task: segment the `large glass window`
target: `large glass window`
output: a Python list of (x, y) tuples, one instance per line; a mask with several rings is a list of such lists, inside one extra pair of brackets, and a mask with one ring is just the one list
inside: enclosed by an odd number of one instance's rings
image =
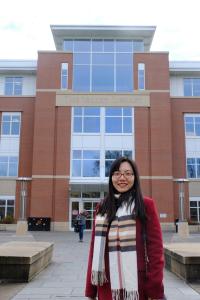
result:
[(11, 176), (15, 176), (15, 178), (18, 174), (18, 157), (16, 156), (2, 156), (1, 154), (0, 159), (0, 176), (4, 176), (8, 177)]
[(200, 96), (200, 78), (185, 78), (184, 81), (184, 96)]
[(200, 158), (187, 158), (187, 174), (188, 178), (200, 178)]
[(124, 156), (131, 159), (132, 157), (132, 151), (130, 150), (106, 150), (105, 153), (105, 177), (107, 177), (109, 176), (110, 168), (114, 160), (122, 156)]
[(185, 115), (185, 128), (186, 136), (200, 136), (200, 113), (198, 117), (198, 115), (191, 116), (193, 115)]
[(144, 50), (144, 44), (142, 40), (110, 40), (97, 39), (93, 40), (65, 40), (63, 44), (64, 51), (73, 51), (73, 91), (107, 92), (126, 91), (133, 91), (133, 54), (135, 51), (139, 52)]
[(20, 129), (21, 117), (20, 113), (2, 113), (1, 131), (1, 135), (19, 135), (20, 133)]
[(126, 108), (116, 107), (109, 107), (105, 108), (105, 132), (108, 133), (132, 133), (132, 112), (131, 108), (127, 107)]
[(0, 196), (0, 220), (1, 220), (5, 217), (9, 216), (14, 217), (14, 204), (15, 206), (14, 201), (15, 203), (14, 199), (8, 199), (5, 197)]
[(5, 77), (5, 95), (22, 95), (22, 84), (23, 78), (21, 77)]
[(62, 63), (61, 66), (61, 89), (68, 89), (68, 63)]
[(73, 123), (74, 121), (73, 128), (73, 132), (76, 133), (99, 133), (100, 131), (100, 108), (98, 107), (74, 107), (74, 111), (73, 109), (74, 114)]
[(100, 175), (100, 151), (96, 150), (73, 150), (72, 153), (72, 176), (75, 177), (99, 177)]

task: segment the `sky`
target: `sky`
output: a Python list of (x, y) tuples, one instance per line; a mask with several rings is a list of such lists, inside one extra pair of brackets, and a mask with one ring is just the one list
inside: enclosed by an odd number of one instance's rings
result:
[(1, 2), (0, 19), (0, 59), (37, 59), (37, 53), (41, 50), (55, 50), (55, 47), (50, 27), (50, 25), (118, 25), (143, 26), (156, 26), (156, 30), (150, 51), (168, 51), (170, 61), (178, 60), (195, 61), (200, 61), (200, 19), (199, 15), (200, 1), (196, 0), (121, 0), (36, 0), (7, 0)]

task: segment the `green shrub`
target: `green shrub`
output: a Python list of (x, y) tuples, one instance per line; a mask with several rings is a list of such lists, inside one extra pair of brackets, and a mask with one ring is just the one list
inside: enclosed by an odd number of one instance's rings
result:
[(7, 216), (3, 218), (0, 222), (0, 223), (5, 224), (10, 224), (15, 223), (15, 221), (13, 217), (14, 216), (7, 215)]

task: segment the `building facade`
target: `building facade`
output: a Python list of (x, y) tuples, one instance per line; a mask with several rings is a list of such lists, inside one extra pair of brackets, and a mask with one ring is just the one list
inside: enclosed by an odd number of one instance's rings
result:
[(185, 217), (194, 222), (200, 222), (200, 62), (178, 61), (169, 62), (168, 52), (152, 52), (150, 49), (156, 27), (112, 26), (51, 26), (56, 48), (56, 51), (39, 51), (37, 61), (0, 60), (0, 212), (1, 218), (11, 215), (18, 219), (20, 214), (20, 182), (17, 178), (28, 177), (26, 198), (26, 217), (51, 217), (51, 230), (72, 230), (72, 222), (79, 210), (84, 209), (88, 210), (87, 229), (91, 229), (95, 205), (106, 195), (109, 170), (112, 161), (122, 155), (135, 159), (138, 165), (144, 194), (155, 199), (161, 223), (166, 226), (174, 223), (175, 219), (179, 217), (179, 196), (177, 179), (183, 178), (189, 180), (184, 184), (185, 198)]

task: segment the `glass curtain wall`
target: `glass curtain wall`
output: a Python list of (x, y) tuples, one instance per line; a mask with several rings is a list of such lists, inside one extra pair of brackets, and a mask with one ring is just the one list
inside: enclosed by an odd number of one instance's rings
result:
[(95, 39), (91, 40), (65, 40), (63, 45), (64, 51), (69, 51), (73, 52), (73, 91), (104, 92), (130, 92), (134, 90), (133, 73), (133, 53), (137, 51), (138, 52), (144, 51), (144, 44), (142, 40), (97, 40)]

